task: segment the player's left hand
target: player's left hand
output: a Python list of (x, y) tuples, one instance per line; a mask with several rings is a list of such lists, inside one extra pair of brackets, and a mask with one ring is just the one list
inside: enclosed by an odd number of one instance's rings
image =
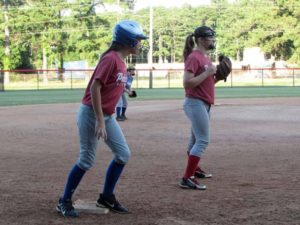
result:
[(98, 121), (96, 121), (95, 134), (98, 140), (101, 138), (104, 140), (108, 139), (107, 138), (107, 135), (105, 125)]
[(223, 55), (220, 55), (219, 58), (219, 65), (217, 65), (217, 70), (215, 76), (216, 81), (223, 80), (226, 82), (226, 80), (229, 74), (231, 73), (232, 69), (232, 64), (229, 58)]
[(132, 90), (130, 94), (129, 93), (129, 97), (133, 98), (137, 97), (137, 95), (136, 91)]

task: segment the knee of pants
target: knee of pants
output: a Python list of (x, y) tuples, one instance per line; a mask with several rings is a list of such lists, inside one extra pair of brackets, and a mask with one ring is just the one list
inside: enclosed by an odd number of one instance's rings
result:
[(131, 154), (130, 150), (126, 151), (121, 153), (123, 154), (119, 154), (115, 155), (115, 161), (118, 163), (122, 164), (126, 164), (129, 160), (130, 156), (131, 158)]
[(204, 152), (206, 149), (209, 143), (208, 141), (198, 140), (200, 141), (196, 141), (193, 147), (190, 151), (190, 154), (197, 156), (201, 156)]
[(78, 161), (77, 164), (82, 170), (87, 171), (91, 169), (94, 165), (94, 163), (87, 163), (80, 161)]
[(190, 152), (194, 145), (195, 144), (189, 143), (187, 148), (188, 152)]
[(86, 171), (90, 169), (94, 166), (95, 162), (95, 157), (91, 156), (87, 157), (82, 157), (80, 156), (77, 162), (77, 165), (82, 169)]
[(197, 140), (195, 143), (196, 146), (200, 149), (201, 149), (205, 150), (207, 147), (209, 143), (208, 141), (201, 140)]

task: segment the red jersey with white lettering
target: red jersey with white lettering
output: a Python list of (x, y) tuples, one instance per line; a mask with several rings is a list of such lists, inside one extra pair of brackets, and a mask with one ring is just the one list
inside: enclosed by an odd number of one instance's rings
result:
[(92, 105), (91, 98), (90, 87), (94, 79), (95, 80), (99, 80), (101, 83), (101, 102), (102, 110), (104, 114), (111, 115), (115, 112), (115, 108), (118, 101), (124, 90), (125, 85), (127, 81), (126, 65), (115, 51), (111, 51), (105, 55), (100, 61), (95, 69), (93, 74), (86, 89), (85, 93), (81, 102), (86, 105)]
[[(214, 104), (214, 90), (215, 84), (213, 76), (210, 76), (207, 78), (201, 83), (197, 86), (193, 88), (185, 88), (185, 95), (186, 97), (197, 98), (202, 100), (209, 104)], [(196, 76), (200, 75), (202, 73), (206, 70), (206, 67), (212, 65), (212, 64), (211, 60), (200, 52), (195, 50), (188, 56), (185, 62), (185, 71), (192, 73)]]

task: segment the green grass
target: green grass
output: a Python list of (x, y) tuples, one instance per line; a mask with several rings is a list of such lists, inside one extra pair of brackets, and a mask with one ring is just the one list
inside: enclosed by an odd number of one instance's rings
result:
[(84, 91), (83, 89), (69, 90), (71, 89), (63, 89), (61, 90), (52, 90), (30, 91), (10, 91), (0, 92), (0, 106), (23, 105), (39, 104), (60, 103), (65, 103), (80, 102), (81, 99), (83, 95)]
[(273, 97), (300, 97), (300, 88), (299, 86), (295, 87), (285, 87), (278, 86), (274, 87), (245, 87), (223, 88), (216, 88), (216, 98), (254, 98)]
[[(59, 89), (57, 90), (51, 90), (29, 91), (10, 91), (0, 92), (0, 106), (25, 105), (38, 104), (61, 103), (73, 103), (80, 102), (84, 93), (84, 89)], [(280, 87), (236, 87), (232, 88), (224, 87), (216, 87), (216, 98), (252, 98), (275, 97), (300, 97), (300, 87)], [(134, 99), (130, 99), (130, 101), (143, 100), (156, 100), (179, 99), (184, 99), (184, 89), (175, 88), (173, 89), (137, 89), (138, 98)]]

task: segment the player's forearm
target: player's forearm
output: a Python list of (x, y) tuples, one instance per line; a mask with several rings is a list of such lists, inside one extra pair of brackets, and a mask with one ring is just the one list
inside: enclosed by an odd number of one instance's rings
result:
[(210, 74), (208, 74), (205, 70), (204, 72), (197, 76), (193, 77), (189, 76), (191, 75), (186, 75), (184, 81), (183, 85), (184, 85), (185, 88), (193, 88), (197, 86), (203, 82), (204, 80), (210, 76)]
[(96, 118), (96, 120), (102, 123), (104, 122), (103, 117), (103, 113), (101, 103), (101, 94), (100, 89), (101, 91), (101, 85), (99, 81), (94, 81), (92, 84), (90, 89), (91, 93), (91, 97), (92, 103)]

